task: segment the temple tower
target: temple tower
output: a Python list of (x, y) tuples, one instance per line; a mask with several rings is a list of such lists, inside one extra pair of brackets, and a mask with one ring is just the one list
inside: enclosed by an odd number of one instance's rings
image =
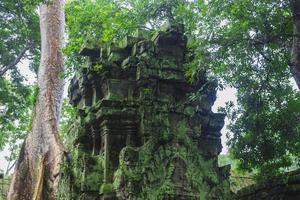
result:
[(72, 174), (63, 176), (73, 199), (107, 199), (111, 200), (120, 199), (163, 200), (230, 199), (228, 175), (229, 177), (229, 167), (218, 167), (217, 159), (221, 149), (220, 131), (224, 124), (224, 114), (211, 112), (211, 108), (216, 98), (217, 81), (208, 80), (204, 75), (193, 84), (188, 82), (184, 74), (184, 67), (188, 62), (187, 39), (182, 25), (170, 25), (159, 31), (150, 39), (140, 32), (133, 37), (128, 36), (118, 45), (104, 44), (100, 45), (90, 44), (84, 47), (80, 54), (87, 57), (89, 61), (76, 75), (71, 82), (69, 95), (72, 105), (78, 110), (78, 116), (70, 133), (74, 139), (74, 147), (72, 151)]

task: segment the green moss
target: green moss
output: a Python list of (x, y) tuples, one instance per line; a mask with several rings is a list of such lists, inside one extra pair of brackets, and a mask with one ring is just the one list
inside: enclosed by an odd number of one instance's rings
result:
[(193, 116), (195, 113), (195, 108), (191, 106), (189, 106), (185, 108), (184, 112), (188, 115)]
[(102, 184), (100, 189), (100, 193), (103, 194), (110, 194), (114, 193), (114, 191), (113, 184), (107, 183), (103, 184)]
[[(114, 180), (112, 184), (103, 184), (104, 162), (103, 155), (92, 156), (79, 147), (72, 149), (73, 160), (72, 171), (74, 178), (73, 185), (79, 192), (82, 187), (90, 191), (99, 191), (103, 194), (111, 194), (117, 191), (119, 196), (123, 195), (123, 199), (129, 198), (138, 200), (147, 199), (152, 200), (161, 199), (176, 195), (178, 183), (174, 183), (173, 177), (175, 170), (175, 161), (179, 159), (185, 163), (185, 171), (184, 175), (186, 180), (183, 191), (188, 195), (198, 195), (198, 199), (213, 199), (215, 194), (219, 194), (224, 193), (224, 188), (228, 188), (228, 182), (222, 182), (219, 177), (217, 165), (217, 158), (206, 160), (199, 154), (199, 150), (196, 143), (192, 141), (190, 136), (193, 132), (189, 126), (187, 120), (181, 120), (172, 128), (168, 117), (164, 114), (157, 114), (148, 122), (153, 124), (153, 127), (159, 127), (160, 129), (153, 128), (153, 132), (147, 142), (142, 146), (138, 148), (129, 146), (124, 147), (120, 153), (120, 158), (119, 167), (114, 174)], [(80, 132), (85, 131), (84, 122), (77, 130), (77, 136), (81, 135)]]
[(151, 95), (152, 93), (152, 89), (150, 88), (144, 88), (143, 90), (143, 94), (147, 96), (147, 95)]
[[(174, 183), (173, 178), (175, 167), (174, 163), (176, 159), (179, 159), (186, 163), (185, 175), (186, 179), (186, 184), (184, 187), (187, 195), (199, 194), (199, 199), (213, 199), (214, 191), (221, 190), (217, 193), (223, 192), (223, 190), (226, 186), (226, 183), (223, 184), (219, 178), (216, 165), (216, 159), (205, 160), (201, 155), (194, 152), (199, 152), (196, 144), (192, 141), (188, 135), (190, 131), (186, 122), (182, 121), (177, 124), (176, 133), (167, 133), (173, 135), (172, 139), (166, 143), (161, 143), (161, 139), (156, 138), (152, 138), (140, 148), (125, 147), (122, 151), (124, 155), (126, 151), (129, 156), (120, 156), (120, 168), (116, 171), (114, 179), (114, 186), (117, 191), (126, 191), (127, 194), (131, 194), (131, 199), (162, 199), (169, 195), (173, 196), (176, 192), (176, 185), (181, 183)], [(128, 157), (134, 157), (135, 161), (128, 164)], [(136, 152), (138, 152), (138, 157), (137, 159)]]
[(104, 155), (92, 156), (89, 155), (89, 157), (83, 158), (84, 166), (85, 164), (83, 171), (82, 176), (84, 176), (84, 187), (90, 191), (99, 191), (99, 189), (103, 182), (104, 172)]
[[(224, 182), (220, 175), (216, 157), (208, 159), (202, 156), (199, 146), (199, 142), (194, 140), (201, 135), (201, 125), (193, 127), (188, 119), (196, 114), (197, 110), (193, 104), (200, 104), (207, 108), (211, 105), (205, 102), (203, 95), (205, 87), (189, 97), (173, 96), (177, 84), (171, 85), (169, 80), (183, 80), (182, 74), (166, 68), (172, 67), (176, 69), (178, 59), (171, 55), (171, 51), (164, 53), (163, 48), (156, 46), (153, 41), (143, 41), (134, 45), (132, 52), (134, 60), (129, 57), (125, 58), (121, 49), (113, 47), (107, 50), (108, 62), (102, 63), (107, 73), (102, 72), (101, 79), (111, 78), (124, 79), (123, 73), (130, 74), (129, 79), (137, 80), (137, 88), (127, 93), (119, 85), (123, 81), (113, 80), (109, 85), (109, 94), (92, 106), (85, 109), (85, 113), (81, 115), (81, 123), (77, 133), (77, 144), (82, 144), (83, 147), (77, 146), (74, 155), (74, 183), (78, 191), (93, 192), (100, 192), (103, 198), (117, 194), (118, 199), (124, 199), (139, 200), (176, 199), (180, 193), (187, 196), (192, 196), (201, 200), (220, 199), (227, 199), (225, 190), (229, 191), (228, 182)], [(136, 114), (138, 127), (134, 130), (143, 144), (138, 147), (127, 146), (122, 149), (119, 155), (119, 167), (112, 173), (112, 168), (107, 169), (103, 166), (110, 166), (113, 162), (115, 169), (115, 160), (112, 161), (109, 155), (104, 165), (103, 156), (93, 157), (89, 148), (85, 148), (89, 142), (89, 124), (94, 123), (103, 123), (102, 119), (120, 118)], [(109, 62), (115, 62), (122, 65), (124, 71), (115, 74), (115, 69), (110, 71), (108, 66)], [(107, 133), (123, 134), (121, 127), (112, 127), (108, 122)], [(104, 151), (108, 150), (114, 153), (113, 156), (117, 156), (119, 152), (113, 152), (115, 148), (119, 150), (119, 144), (113, 144), (100, 150)], [(113, 183), (104, 183), (102, 178), (105, 170), (110, 180), (110, 175), (114, 172)], [(137, 67), (137, 77), (131, 75), (136, 69), (124, 69), (127, 65)], [(122, 48), (128, 46), (127, 38), (119, 44)], [(129, 137), (126, 143), (136, 144), (133, 138)], [(130, 100), (122, 96), (129, 93), (133, 96)], [(162, 35), (168, 37), (172, 36), (167, 33)], [(131, 122), (127, 129), (131, 131)], [(163, 79), (156, 81), (151, 79)], [(106, 128), (101, 125), (101, 129)], [(120, 129), (120, 133), (115, 132)]]

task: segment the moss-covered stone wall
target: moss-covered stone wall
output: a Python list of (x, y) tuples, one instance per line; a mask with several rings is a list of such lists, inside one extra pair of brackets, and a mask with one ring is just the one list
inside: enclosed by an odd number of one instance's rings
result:
[(71, 102), (78, 110), (78, 116), (70, 133), (74, 145), (70, 152), (71, 156), (66, 162), (62, 173), (60, 199), (89, 199), (174, 200), (191, 200), (230, 199), (229, 183), (228, 178), (230, 169), (226, 167), (218, 167), (217, 157), (221, 150), (220, 131), (224, 124), (224, 115), (219, 113), (212, 113), (211, 108), (216, 98), (216, 92), (217, 82), (200, 76), (198, 81), (192, 84), (187, 81), (184, 75), (183, 67), (188, 61), (186, 44), (187, 40), (183, 33), (182, 25), (169, 25), (150, 39), (138, 34), (134, 37), (127, 37), (118, 45), (103, 44), (99, 46), (94, 44), (85, 46), (80, 55), (89, 57), (89, 61), (76, 75), (71, 82), (69, 95)]
[(238, 191), (236, 198), (238, 200), (258, 200), (256, 199), (263, 200), (299, 200), (300, 198), (300, 170), (297, 170), (289, 172), (283, 174), (279, 176), (275, 176), (268, 180), (249, 186)]

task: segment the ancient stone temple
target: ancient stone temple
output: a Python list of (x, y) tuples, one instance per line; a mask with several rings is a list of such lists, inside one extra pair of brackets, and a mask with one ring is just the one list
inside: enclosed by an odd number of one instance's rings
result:
[(67, 166), (71, 166), (69, 172), (62, 176), (62, 187), (67, 188), (60, 199), (82, 199), (125, 200), (129, 199), (150, 200), (191, 200), (230, 199), (228, 175), (229, 177), (229, 167), (218, 167), (217, 157), (221, 150), (220, 131), (224, 124), (224, 114), (211, 112), (211, 108), (216, 98), (216, 91), (217, 81), (209, 81), (205, 76), (201, 77), (193, 84), (187, 81), (184, 74), (184, 66), (188, 63), (187, 54), (187, 39), (184, 35), (183, 27), (179, 25), (170, 25), (159, 31), (150, 40), (146, 33), (139, 32), (134, 36), (125, 38), (120, 44), (116, 45), (103, 44), (98, 46), (93, 44), (83, 48), (80, 54), (87, 57), (89, 61), (76, 75), (71, 82), (69, 95), (71, 102), (78, 112), (78, 116), (69, 134), (74, 138), (73, 147)]
[(300, 198), (300, 169), (297, 170), (288, 172), (287, 172), (279, 176), (274, 176), (270, 179), (263, 182), (251, 185), (242, 189), (237, 192), (236, 199), (239, 200), (299, 200)]

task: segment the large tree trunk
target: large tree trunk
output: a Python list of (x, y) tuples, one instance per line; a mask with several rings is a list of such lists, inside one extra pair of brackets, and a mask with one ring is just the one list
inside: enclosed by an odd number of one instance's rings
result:
[(294, 78), (299, 89), (300, 89), (300, 0), (291, 0), (291, 10), (293, 17), (293, 35), (292, 54), (291, 66), (291, 71)]
[(59, 166), (63, 151), (63, 146), (60, 141), (58, 134), (58, 128), (59, 118), (64, 82), (61, 78), (64, 69), (63, 62), (63, 58), (61, 50), (64, 40), (64, 23), (63, 0), (52, 0), (45, 4), (40, 5), (40, 15), (41, 43), (42, 52), (38, 78), (39, 93), (37, 97), (32, 124), (32, 130), (27, 137), (22, 147), (10, 187), (8, 197), (9, 200), (43, 200), (54, 199), (58, 180)]

